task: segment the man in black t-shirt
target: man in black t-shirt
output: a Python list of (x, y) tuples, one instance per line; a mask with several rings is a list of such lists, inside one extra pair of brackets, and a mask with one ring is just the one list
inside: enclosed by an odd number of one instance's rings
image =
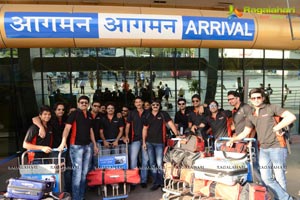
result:
[(176, 112), (174, 121), (176, 126), (180, 133), (181, 134), (183, 134), (188, 127), (188, 120), (190, 112), (186, 108), (186, 99), (182, 98), (179, 98), (177, 102), (178, 102), (179, 111), (177, 112)]
[(151, 105), (151, 109), (149, 113), (148, 112), (145, 118), (142, 134), (143, 134), (143, 149), (147, 150), (149, 158), (151, 173), (152, 171), (153, 182), (153, 186), (149, 189), (156, 190), (163, 185), (163, 173), (162, 169), (163, 161), (163, 151), (166, 141), (166, 123), (169, 126), (175, 135), (178, 135), (178, 132), (172, 120), (167, 112), (160, 111), (161, 105), (159, 100), (154, 100)]
[[(147, 169), (149, 160), (147, 151), (143, 149), (141, 150), (142, 142), (143, 119), (146, 115), (147, 111), (143, 109), (143, 102), (141, 98), (142, 97), (136, 97), (134, 101), (135, 109), (129, 112), (126, 125), (124, 142), (130, 142), (130, 147), (129, 153), (130, 153), (129, 157), (130, 161), (130, 169), (133, 169), (137, 167), (138, 160), (138, 156), (140, 152), (142, 153), (142, 159), (141, 180), (141, 184), (142, 188), (146, 188), (147, 186), (147, 179), (148, 171)], [(132, 186), (131, 189), (134, 189), (134, 186)]]
[(108, 139), (113, 139), (112, 145), (115, 147), (118, 146), (119, 141), (123, 134), (124, 123), (122, 118), (118, 118), (115, 114), (115, 108), (114, 104), (110, 103), (109, 102), (106, 106), (106, 108), (107, 114), (102, 118), (102, 122), (100, 130), (100, 137), (103, 141), (103, 143), (105, 147), (109, 147), (110, 146), (110, 142), (105, 141)]
[[(29, 128), (26, 134), (25, 138), (23, 142), (23, 148), (27, 149), (28, 150), (40, 150), (44, 152), (45, 153), (36, 153), (30, 152), (28, 155), (28, 162), (30, 163), (35, 162), (34, 160), (35, 158), (39, 158), (48, 157), (49, 154), (52, 150), (52, 144), (53, 140), (52, 129), (48, 122), (50, 121), (51, 117), (51, 111), (50, 107), (46, 106), (42, 106), (39, 113), (39, 117), (46, 132), (45, 136), (41, 137), (39, 134), (39, 127), (34, 124)], [(37, 163), (39, 163), (39, 160), (36, 160)]]
[(85, 198), (86, 176), (87, 175), (92, 154), (92, 150), (91, 145), (93, 145), (94, 153), (98, 153), (98, 149), (96, 143), (92, 126), (92, 117), (90, 112), (88, 111), (89, 99), (87, 96), (81, 96), (78, 100), (78, 109), (70, 114), (66, 122), (65, 128), (63, 134), (62, 141), (59, 147), (60, 151), (66, 146), (67, 138), (72, 127), (70, 142), (70, 156), (72, 163), (73, 168), (72, 179), (72, 200), (80, 200)]

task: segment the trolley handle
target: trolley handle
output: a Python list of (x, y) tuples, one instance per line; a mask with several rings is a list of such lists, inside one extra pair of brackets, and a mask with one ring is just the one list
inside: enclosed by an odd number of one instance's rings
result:
[[(28, 150), (24, 152), (23, 151), (21, 158), (21, 162), (23, 166), (24, 164), (26, 154), (31, 153), (29, 152), (34, 152), (38, 153), (39, 152), (44, 152), (41, 150)], [(57, 149), (59, 148), (53, 148), (52, 151), (60, 152), (59, 153), (58, 155), (59, 165), (62, 163), (60, 163), (61, 159), (61, 155), (62, 153), (67, 151), (67, 148), (65, 148), (61, 151)]]
[[(254, 138), (245, 138), (239, 141), (243, 142), (256, 142), (256, 139)], [(220, 141), (228, 141), (232, 138), (230, 137), (221, 137), (215, 140), (217, 141), (215, 142)], [(238, 140), (237, 142), (239, 142)]]
[[(32, 152), (44, 152), (41, 150), (28, 150), (26, 151), (27, 153)], [(53, 147), (52, 152), (60, 152), (60, 151), (58, 148), (54, 148)], [(67, 148), (64, 148), (61, 152), (62, 152), (62, 153), (67, 151)]]
[[(105, 141), (110, 142), (114, 142), (116, 140), (114, 139), (106, 139)], [(97, 140), (98, 143), (102, 143), (103, 141), (104, 140)], [(123, 138), (122, 140), (120, 137), (119, 142), (123, 142)], [(126, 143), (127, 143), (127, 142), (126, 141)]]

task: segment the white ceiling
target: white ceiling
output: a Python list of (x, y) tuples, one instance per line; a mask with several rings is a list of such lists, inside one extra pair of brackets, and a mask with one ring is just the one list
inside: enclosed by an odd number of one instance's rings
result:
[(296, 13), (300, 14), (300, 0), (0, 0), (0, 3), (14, 3), (18, 4), (22, 3), (31, 4), (66, 4), (70, 5), (73, 4), (96, 5), (105, 5), (128, 6), (158, 7), (184, 8), (202, 9), (215, 10), (222, 10), (227, 11), (230, 4), (234, 5), (238, 9), (242, 10), (244, 6), (248, 6), (256, 8), (261, 7), (287, 7), (287, 3), (289, 3), (290, 7), (296, 7)]

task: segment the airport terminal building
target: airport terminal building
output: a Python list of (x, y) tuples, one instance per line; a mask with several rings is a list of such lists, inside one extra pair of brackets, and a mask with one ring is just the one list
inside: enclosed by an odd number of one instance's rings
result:
[[(175, 106), (171, 109), (163, 108), (171, 114), (178, 110), (176, 104), (180, 90), (189, 104), (193, 93), (200, 93), (203, 103), (215, 99), (225, 109), (229, 108), (227, 100), (227, 90), (237, 90), (244, 93), (244, 101), (248, 102), (247, 95), (249, 88), (272, 86), (273, 92), (270, 96), (271, 103), (279, 104), (299, 115), (300, 89), (300, 27), (299, 7), (294, 0), (275, 5), (273, 1), (254, 2), (249, 5), (237, 0), (230, 3), (211, 1), (197, 1), (189, 0), (182, 3), (174, 0), (160, 1), (128, 1), (116, 0), (112, 1), (92, 0), (60, 1), (56, 0), (34, 1), (9, 0), (0, 2), (0, 91), (1, 95), (0, 112), (0, 140), (3, 147), (0, 151), (0, 156), (5, 157), (21, 149), (23, 139), (32, 117), (37, 115), (39, 106), (43, 104), (53, 105), (57, 91), (61, 93), (69, 107), (76, 106), (76, 98), (84, 93), (92, 98), (95, 92), (108, 90), (117, 92), (122, 89), (122, 83), (127, 82), (133, 95), (140, 95), (140, 88), (147, 87), (155, 94), (160, 83), (169, 85), (172, 93), (170, 102)], [(130, 104), (130, 99), (125, 95), (121, 101), (125, 104)], [(298, 121), (293, 132), (298, 133)], [(288, 95), (284, 88), (285, 84), (289, 89)], [(83, 85), (84, 91), (80, 90)]]

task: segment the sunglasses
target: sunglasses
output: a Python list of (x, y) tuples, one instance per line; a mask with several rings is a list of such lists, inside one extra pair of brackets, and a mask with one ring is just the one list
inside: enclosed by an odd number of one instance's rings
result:
[(178, 105), (185, 105), (185, 103), (178, 103)]
[(82, 104), (88, 104), (88, 102), (84, 101), (82, 101), (78, 103)]
[(219, 107), (215, 104), (213, 104), (208, 106), (211, 108), (215, 108)]
[(236, 98), (228, 98), (228, 101), (234, 100)]
[(249, 99), (253, 100), (257, 100), (255, 99), (260, 100), (263, 98), (260, 96), (256, 97), (252, 97)]
[(150, 105), (154, 106), (152, 107), (157, 107), (161, 105), (157, 103), (154, 103)]
[(114, 110), (114, 108), (112, 108), (108, 107), (107, 110)]

